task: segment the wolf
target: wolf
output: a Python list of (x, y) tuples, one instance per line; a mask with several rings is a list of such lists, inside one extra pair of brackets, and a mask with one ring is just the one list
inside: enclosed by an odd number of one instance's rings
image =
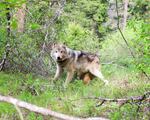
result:
[(73, 79), (74, 74), (76, 73), (79, 78), (82, 79), (85, 84), (89, 84), (89, 83), (94, 77), (98, 77), (100, 79), (106, 84), (108, 84), (108, 82), (103, 76), (100, 70), (100, 61), (98, 55), (88, 52), (73, 50), (67, 47), (66, 45), (62, 44), (55, 44), (55, 43), (52, 45), (51, 56), (54, 60), (56, 63), (57, 68), (56, 71), (54, 78), (54, 80), (56, 80), (60, 77), (64, 70), (68, 71), (67, 72), (67, 77), (64, 86), (67, 86), (69, 82)]

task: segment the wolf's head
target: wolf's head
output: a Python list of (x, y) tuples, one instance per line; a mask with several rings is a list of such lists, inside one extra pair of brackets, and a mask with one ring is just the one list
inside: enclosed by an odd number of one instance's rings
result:
[(51, 56), (55, 61), (60, 62), (58, 61), (63, 61), (68, 58), (69, 54), (68, 55), (68, 50), (66, 49), (68, 49), (65, 45), (61, 44), (53, 44), (52, 47)]

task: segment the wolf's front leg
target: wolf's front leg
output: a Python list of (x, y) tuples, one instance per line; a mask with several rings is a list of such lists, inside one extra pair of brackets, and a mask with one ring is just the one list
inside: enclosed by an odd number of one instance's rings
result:
[(68, 83), (72, 80), (74, 73), (74, 71), (69, 71), (68, 73), (67, 71), (67, 76), (64, 86), (66, 87)]
[(62, 74), (63, 70), (61, 66), (57, 65), (57, 69), (54, 77), (54, 80), (57, 80), (60, 76)]

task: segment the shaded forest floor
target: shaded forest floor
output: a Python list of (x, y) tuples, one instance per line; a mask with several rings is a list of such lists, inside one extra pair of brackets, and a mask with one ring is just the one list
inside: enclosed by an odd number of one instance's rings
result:
[[(144, 106), (140, 108), (142, 109), (137, 113), (136, 111), (138, 106), (134, 105), (127, 104), (119, 108), (119, 105), (112, 103), (106, 103), (101, 106), (96, 106), (99, 104), (97, 100), (89, 99), (80, 99), (86, 97), (92, 97), (117, 98), (126, 98), (132, 96), (136, 96), (141, 95), (146, 91), (150, 90), (150, 85), (144, 76), (138, 74), (134, 71), (126, 67), (121, 67), (115, 64), (111, 64), (107, 65), (104, 65), (102, 70), (104, 74), (109, 81), (110, 82), (108, 86), (104, 85), (102, 81), (95, 79), (88, 85), (84, 85), (81, 80), (75, 80), (68, 85), (68, 88), (64, 89), (63, 87), (63, 83), (65, 79), (65, 76), (54, 84), (51, 85), (50, 78), (46, 79), (34, 76), (30, 74), (12, 73), (8, 73), (0, 72), (0, 94), (8, 96), (12, 96), (21, 100), (40, 106), (60, 112), (76, 116), (84, 117), (95, 116), (99, 116), (109, 118), (114, 120), (119, 119), (148, 119), (149, 114), (147, 110)], [(0, 119), (4, 120), (9, 119), (19, 119), (18, 115), (14, 107), (8, 104), (4, 103), (0, 103)], [(46, 117), (21, 109), (25, 120), (34, 120), (51, 119)]]

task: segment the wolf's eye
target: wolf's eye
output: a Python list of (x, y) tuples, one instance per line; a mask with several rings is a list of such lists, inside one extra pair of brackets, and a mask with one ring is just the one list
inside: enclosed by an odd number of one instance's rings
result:
[(60, 52), (63, 53), (63, 51)]
[(55, 51), (56, 53), (58, 52), (56, 51)]

